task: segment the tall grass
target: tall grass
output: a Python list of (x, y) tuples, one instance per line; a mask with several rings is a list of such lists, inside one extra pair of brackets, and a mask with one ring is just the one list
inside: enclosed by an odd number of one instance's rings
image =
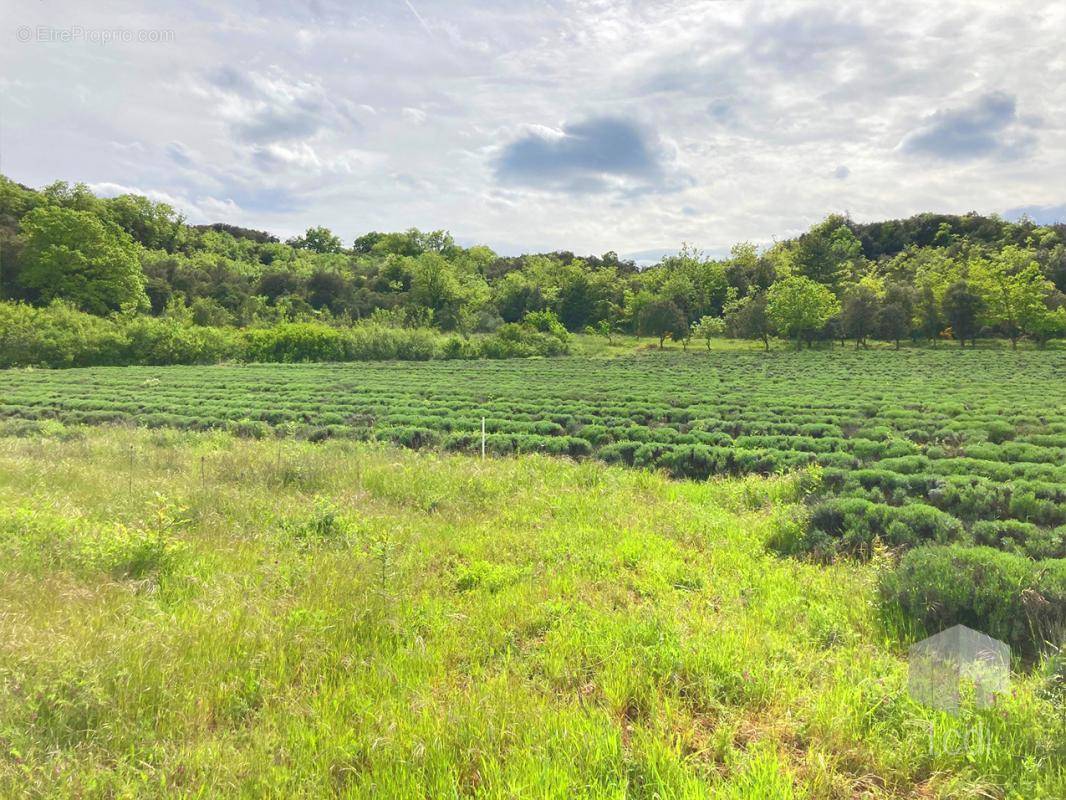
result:
[[(906, 697), (905, 644), (879, 619), (875, 589), (880, 563), (815, 565), (769, 555), (764, 543), (789, 521), (802, 487), (792, 478), (676, 483), (653, 474), (533, 456), (487, 460), (339, 442), (242, 441), (220, 433), (50, 427), (44, 435), (0, 440), (0, 796), (121, 797), (817, 797), (1062, 797), (1066, 791), (1066, 726), (1042, 673), (1014, 676), (1014, 692), (995, 709), (945, 718)], [(936, 745), (979, 725), (983, 738), (952, 748)]]

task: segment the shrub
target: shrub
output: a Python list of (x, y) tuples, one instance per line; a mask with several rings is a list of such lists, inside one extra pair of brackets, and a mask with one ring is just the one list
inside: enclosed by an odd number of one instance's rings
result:
[(963, 624), (1006, 642), (1017, 652), (1029, 658), (1051, 645), (1061, 644), (1066, 622), (1066, 560), (1037, 561), (985, 547), (944, 546), (918, 548), (906, 554), (895, 571), (883, 573), (879, 592), (884, 603), (896, 606), (931, 634), (956, 624)]
[(269, 328), (247, 330), (244, 335), (245, 341), (242, 355), (247, 361), (276, 362), (343, 361), (346, 354), (343, 334), (337, 329), (314, 323), (283, 323)]
[(459, 336), (452, 335), (446, 338), (440, 349), (440, 358), (452, 360), (475, 358), (478, 354), (478, 349), (472, 342)]
[(928, 471), (930, 464), (929, 459), (923, 456), (915, 455), (909, 455), (882, 459), (879, 463), (878, 468), (904, 474), (914, 474)]
[(1015, 426), (1001, 420), (993, 420), (986, 425), (985, 430), (987, 435), (988, 441), (996, 444), (1000, 444), (1014, 438), (1016, 431)]
[(633, 465), (638, 467), (655, 468), (662, 464), (664, 458), (669, 458), (674, 449), (673, 445), (652, 442), (642, 444), (636, 450), (633, 455)]
[(500, 327), (496, 333), (483, 339), (480, 346), (481, 355), (486, 358), (499, 359), (519, 357), (564, 355), (569, 352), (569, 341), (554, 335), (540, 332), (518, 324), (509, 323)]
[(961, 540), (965, 537), (965, 531), (960, 520), (931, 506), (919, 503), (895, 507), (859, 498), (835, 498), (823, 502), (812, 508), (807, 535), (798, 539), (791, 554), (805, 553), (825, 560), (841, 553), (863, 557), (869, 556), (875, 539), (879, 539), (892, 546), (912, 547), (925, 543), (949, 543)]
[(551, 335), (563, 341), (567, 340), (568, 336), (567, 330), (553, 310), (547, 310), (527, 312), (523, 320), (523, 325), (532, 330)]
[(1012, 494), (1009, 506), (1009, 512), (1012, 517), (1026, 521), (1047, 525), (1053, 524), (1059, 520), (1060, 516), (1059, 508), (1056, 503), (1036, 497), (1032, 491), (1019, 491)]
[(659, 458), (659, 464), (664, 467), (675, 477), (690, 477), (701, 480), (723, 471), (723, 465), (719, 452), (722, 448), (714, 448), (701, 445), (687, 445), (665, 453)]
[(365, 323), (346, 330), (343, 334), (343, 360), (352, 361), (387, 360), (404, 360), (419, 361), (433, 359), (438, 352), (437, 345), (438, 334), (427, 328), (398, 328), (372, 323)]
[(225, 427), (228, 432), (240, 438), (255, 439), (260, 439), (269, 438), (271, 431), (270, 426), (263, 422), (247, 419), (240, 419), (238, 420), (232, 420), (226, 423)]
[(1028, 538), (1025, 543), (1025, 552), (1034, 559), (1066, 559), (1066, 524), (1053, 529), (1039, 529)]
[(55, 368), (117, 364), (121, 363), (126, 342), (121, 330), (110, 320), (82, 312), (57, 301), (44, 308), (36, 308), (20, 303), (0, 302), (0, 368), (38, 366)]
[(927, 495), (933, 505), (956, 515), (965, 520), (972, 520), (1007, 515), (1007, 499), (1008, 491), (1004, 485), (995, 483), (986, 478), (950, 475), (936, 484), (930, 485)]
[(378, 438), (402, 446), (414, 449), (418, 449), (435, 446), (440, 443), (440, 436), (439, 432), (424, 427), (410, 426), (381, 429), (378, 433)]
[(971, 529), (972, 536), (975, 544), (994, 548), (1036, 558), (1047, 557), (1060, 557), (1056, 552), (1041, 552), (1050, 546), (1050, 536), (1043, 536), (1040, 528), (1034, 524), (1013, 520), (982, 520), (974, 523)]
[(958, 541), (966, 537), (962, 523), (953, 516), (931, 506), (919, 503), (912, 503), (891, 510), (888, 515), (889, 519), (887, 534), (889, 542), (896, 545), (913, 545), (925, 542), (950, 543)]
[(623, 440), (606, 445), (600, 448), (597, 454), (600, 459), (608, 463), (622, 463), (631, 466), (634, 464), (636, 451), (643, 446), (641, 442), (627, 440)]
[(123, 352), (121, 360), (123, 364), (157, 365), (180, 364), (202, 364), (216, 362), (239, 355), (240, 349), (236, 330), (191, 326), (167, 318), (136, 317), (125, 322), (123, 327), (124, 339)]
[(856, 460), (851, 454), (842, 452), (820, 453), (815, 458), (816, 463), (824, 467), (830, 468), (849, 469), (853, 468), (856, 464)]

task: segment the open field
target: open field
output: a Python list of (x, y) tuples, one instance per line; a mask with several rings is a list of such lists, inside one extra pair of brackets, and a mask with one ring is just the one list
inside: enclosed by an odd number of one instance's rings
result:
[[(949, 718), (908, 700), (904, 657), (911, 634), (880, 612), (875, 588), (884, 560), (822, 565), (770, 555), (765, 544), (791, 523), (804, 486), (800, 477), (751, 478), (693, 483), (616, 467), (528, 455), (504, 460), (412, 451), (350, 441), (249, 441), (223, 433), (49, 426), (39, 433), (0, 439), (0, 796), (140, 797), (187, 796), (790, 798), (965, 797), (1056, 798), (1066, 793), (1066, 725), (1039, 672), (1021, 672), (997, 708)], [(57, 374), (4, 375), (5, 387), (74, 376)], [(113, 383), (129, 371), (95, 373)]]
[(829, 558), (841, 551), (867, 556), (875, 538), (895, 546), (956, 542), (985, 545), (1041, 559), (1066, 557), (1066, 352), (941, 350), (915, 351), (722, 352), (495, 362), (394, 363), (115, 368), (0, 372), (0, 416), (72, 423), (128, 422), (151, 427), (223, 428), (251, 438), (286, 434), (316, 440), (332, 437), (374, 439), (413, 447), (478, 452), (482, 417), (486, 417), (488, 453), (545, 452), (663, 470), (676, 477), (780, 473), (816, 464), (826, 503), (816, 510), (809, 532), (786, 548)]

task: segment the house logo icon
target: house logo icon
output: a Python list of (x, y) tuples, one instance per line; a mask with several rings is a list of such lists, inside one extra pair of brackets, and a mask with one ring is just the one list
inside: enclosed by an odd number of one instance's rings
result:
[(987, 708), (995, 704), (996, 697), (1008, 690), (1010, 671), (1010, 650), (1008, 644), (959, 624), (917, 643), (910, 648), (908, 659), (908, 690), (911, 697), (924, 705), (955, 715), (969, 699), (976, 708)]

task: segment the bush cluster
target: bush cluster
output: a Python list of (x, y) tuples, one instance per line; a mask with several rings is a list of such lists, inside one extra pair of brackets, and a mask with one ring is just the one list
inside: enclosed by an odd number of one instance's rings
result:
[(569, 351), (569, 336), (564, 332), (544, 333), (528, 325), (505, 325), (493, 334), (469, 339), (428, 328), (397, 327), (372, 321), (350, 326), (334, 326), (313, 322), (282, 323), (269, 327), (244, 329), (195, 325), (184, 320), (161, 317), (115, 315), (107, 318), (86, 314), (58, 302), (41, 309), (19, 303), (0, 303), (0, 368), (32, 366), (54, 368), (96, 366), (207, 364), (230, 361), (279, 363), (490, 358), (507, 358), (562, 355)]

